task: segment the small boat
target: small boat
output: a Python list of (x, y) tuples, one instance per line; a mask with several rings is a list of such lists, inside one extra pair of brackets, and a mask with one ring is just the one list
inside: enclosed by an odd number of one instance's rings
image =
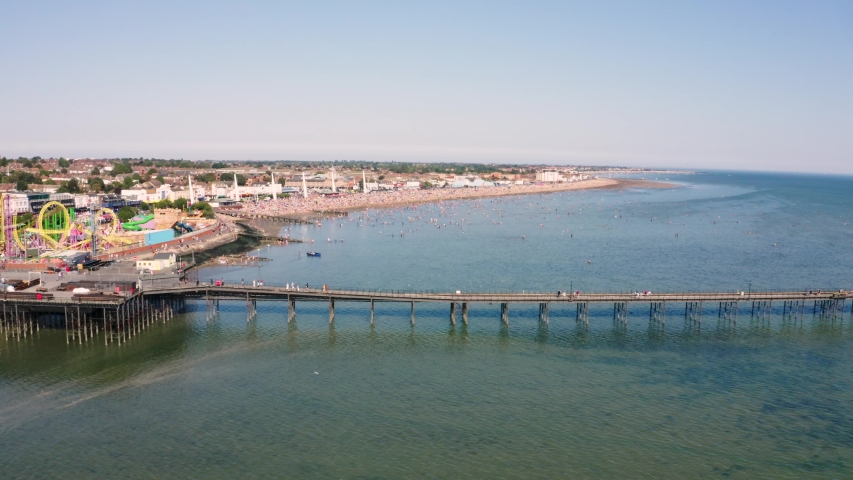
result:
[(319, 257), (322, 255), (318, 252), (316, 252), (310, 251), (312, 252), (307, 252), (307, 256), (315, 257)]

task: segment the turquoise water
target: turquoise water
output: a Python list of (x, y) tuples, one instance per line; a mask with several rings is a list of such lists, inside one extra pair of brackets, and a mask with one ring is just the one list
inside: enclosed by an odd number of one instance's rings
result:
[[(750, 318), (747, 305), (735, 324), (718, 320), (715, 309), (707, 306), (701, 327), (685, 322), (678, 306), (671, 306), (665, 328), (649, 324), (647, 307), (632, 307), (627, 327), (614, 327), (609, 306), (593, 309), (588, 328), (575, 322), (573, 308), (552, 305), (550, 324), (539, 324), (536, 306), (511, 305), (509, 326), (499, 323), (499, 305), (473, 305), (469, 327), (448, 325), (448, 305), (418, 304), (413, 329), (408, 305), (377, 304), (375, 326), (371, 329), (367, 305), (338, 302), (335, 325), (329, 325), (326, 304), (298, 303), (295, 323), (287, 325), (285, 304), (260, 303), (258, 319), (247, 324), (244, 302), (223, 302), (221, 316), (207, 323), (202, 301), (170, 324), (158, 324), (124, 346), (66, 345), (63, 332), (42, 331), (35, 342), (0, 341), (0, 463), (4, 477), (195, 477), (278, 476), (294, 478), (556, 478), (648, 477), (843, 478), (853, 471), (853, 348), (849, 304), (843, 319), (831, 321), (807, 314), (801, 324), (781, 319), (779, 307), (769, 322)], [(518, 197), (360, 213), (315, 227), (294, 227), (290, 234), (316, 243), (263, 248), (260, 255), (275, 259), (260, 268), (208, 268), (199, 277), (224, 279), (385, 289), (476, 290), (686, 290), (816, 288), (852, 288), (853, 178), (713, 173), (671, 178), (682, 186), (668, 190), (602, 191)], [(319, 250), (321, 259), (298, 253)]]

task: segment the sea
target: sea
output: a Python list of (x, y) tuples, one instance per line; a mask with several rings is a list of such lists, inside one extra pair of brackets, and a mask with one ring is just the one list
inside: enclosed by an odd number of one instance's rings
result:
[[(810, 304), (799, 321), (783, 316), (780, 301), (769, 316), (752, 316), (750, 302), (742, 302), (736, 319), (719, 317), (718, 305), (706, 302), (701, 323), (684, 318), (684, 304), (668, 304), (666, 323), (650, 321), (649, 304), (630, 304), (627, 323), (614, 322), (612, 305), (592, 306), (588, 323), (577, 321), (574, 305), (551, 303), (549, 323), (539, 322), (537, 305), (510, 304), (508, 325), (501, 322), (499, 304), (470, 304), (469, 325), (449, 322), (449, 304), (416, 303), (414, 325), (409, 304), (377, 303), (372, 326), (368, 304), (337, 301), (333, 324), (325, 302), (297, 302), (295, 321), (288, 323), (285, 302), (258, 302), (258, 317), (249, 318), (245, 301), (222, 301), (218, 315), (208, 319), (205, 301), (189, 301), (188, 312), (149, 329), (120, 346), (99, 341), (67, 345), (63, 331), (45, 330), (25, 341), (0, 339), (0, 477), (7, 478), (525, 478), (853, 478), (853, 322), (850, 301), (840, 317), (820, 317)], [(199, 282), (290, 284), (379, 291), (506, 292), (640, 292), (812, 290), (853, 290), (853, 176), (702, 172), (688, 175), (648, 174), (637, 177), (673, 183), (675, 188), (571, 191), (365, 210), (323, 220), (321, 225), (282, 225), (281, 233), (306, 242), (260, 247), (251, 254), (263, 259), (250, 266), (218, 266), (197, 271)]]

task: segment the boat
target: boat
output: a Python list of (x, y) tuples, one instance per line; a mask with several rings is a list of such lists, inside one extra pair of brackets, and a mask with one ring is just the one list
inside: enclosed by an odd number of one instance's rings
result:
[(307, 252), (307, 256), (318, 257), (322, 256), (321, 255), (319, 252), (315, 252), (311, 251), (312, 252)]

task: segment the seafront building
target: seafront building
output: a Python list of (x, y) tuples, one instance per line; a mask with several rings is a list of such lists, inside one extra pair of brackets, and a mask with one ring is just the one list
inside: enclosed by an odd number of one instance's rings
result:
[[(250, 201), (302, 192), (325, 195), (359, 191), (363, 192), (403, 190), (416, 190), (424, 188), (470, 188), (538, 183), (572, 182), (587, 179), (588, 175), (580, 175), (577, 169), (495, 166), (492, 172), (480, 174), (461, 174), (449, 168), (444, 172), (434, 170), (418, 173), (398, 173), (373, 167), (364, 168), (313, 167), (309, 164), (280, 162), (268, 165), (249, 162), (214, 162), (160, 161), (137, 159), (72, 159), (34, 159), (2, 159), (8, 183), (0, 183), (0, 192), (8, 193), (8, 213), (14, 215), (37, 212), (51, 200), (81, 211), (97, 207), (119, 209), (124, 206), (136, 206), (144, 202), (150, 204), (165, 201), (175, 202), (182, 199), (192, 203), (203, 200), (221, 205), (230, 202)], [(22, 190), (20, 179), (23, 175), (32, 180)], [(75, 182), (77, 187), (70, 189), (65, 185)]]

